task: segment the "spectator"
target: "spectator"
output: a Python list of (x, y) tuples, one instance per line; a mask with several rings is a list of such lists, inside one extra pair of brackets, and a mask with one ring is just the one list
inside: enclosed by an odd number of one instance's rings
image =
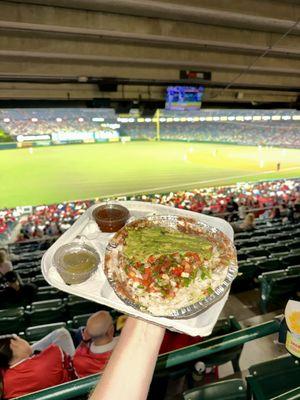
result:
[(74, 353), (74, 346), (69, 332), (65, 329), (61, 328), (49, 334), (43, 339), (31, 346), (28, 342), (16, 335), (8, 335), (0, 337), (0, 364), (3, 392), (3, 398), (9, 399), (24, 395), (69, 381), (75, 377), (72, 366), (71, 357)]
[(83, 332), (82, 337), (83, 340), (76, 350), (73, 361), (75, 371), (78, 377), (84, 377), (99, 372), (103, 371), (117, 342), (118, 337), (114, 337), (114, 328), (113, 321), (110, 315), (107, 311), (99, 311), (91, 316), (88, 320), (86, 327)]
[(5, 276), (7, 272), (12, 271), (13, 267), (12, 268), (12, 264), (9, 260), (8, 254), (6, 250), (5, 249), (1, 249), (0, 252), (0, 277), (4, 277)]
[(239, 207), (237, 203), (235, 202), (233, 197), (232, 196), (227, 204), (226, 211), (228, 214), (229, 212), (228, 220), (229, 222), (238, 220), (238, 213)]
[(280, 209), (279, 207), (275, 207), (272, 212), (271, 215), (271, 219), (279, 219), (281, 218), (281, 214)]
[(37, 286), (31, 283), (23, 284), (19, 279), (17, 274), (13, 271), (10, 271), (5, 274), (5, 279), (7, 286), (0, 292), (1, 306), (5, 305), (9, 307), (12, 306), (24, 306), (29, 304), (33, 301), (37, 291)]
[(253, 213), (248, 213), (243, 222), (239, 223), (233, 223), (232, 226), (234, 230), (235, 233), (248, 231), (256, 229), (255, 228), (255, 217)]

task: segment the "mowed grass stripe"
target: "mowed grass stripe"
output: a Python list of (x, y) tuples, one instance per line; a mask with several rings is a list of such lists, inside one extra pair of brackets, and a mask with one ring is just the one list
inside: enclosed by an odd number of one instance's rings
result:
[[(245, 146), (206, 144), (193, 144), (174, 142), (131, 142), (133, 143), (89, 144), (34, 148), (32, 155), (27, 149), (6, 150), (0, 151), (0, 173), (1, 181), (0, 208), (21, 205), (29, 205), (46, 204), (70, 200), (147, 192), (176, 190), (235, 183), (242, 180), (253, 180), (300, 176), (300, 149), (259, 149), (253, 146)], [(276, 163), (281, 161), (281, 172), (276, 171)]]

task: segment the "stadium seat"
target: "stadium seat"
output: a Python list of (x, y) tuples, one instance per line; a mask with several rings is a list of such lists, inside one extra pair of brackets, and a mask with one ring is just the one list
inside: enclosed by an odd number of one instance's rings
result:
[(243, 262), (238, 262), (239, 267), (238, 270), (238, 275), (232, 283), (231, 288), (232, 292), (239, 292), (253, 288), (254, 284), (254, 279), (258, 274), (257, 264), (255, 262), (251, 262), (251, 258), (249, 261)]
[(286, 246), (282, 245), (272, 245), (274, 246), (269, 246), (265, 248), (266, 250), (270, 252), (271, 256), (273, 255), (271, 254), (283, 253), (287, 252), (289, 250)]
[(22, 279), (23, 278), (33, 278), (39, 274), (40, 272), (40, 267), (35, 267), (33, 268), (29, 268), (23, 269), (20, 268), (16, 270)]
[(80, 298), (76, 296), (70, 295), (69, 296), (67, 302), (67, 310), (70, 318), (71, 320), (74, 316), (84, 314), (96, 312), (100, 310), (106, 310), (110, 311), (110, 308), (91, 301)]
[(294, 266), (289, 266), (287, 269), (287, 273), (290, 274), (300, 274), (300, 265), (296, 265)]
[(60, 298), (55, 300), (49, 300), (45, 301), (33, 302), (29, 308), (25, 312), (29, 320), (31, 325), (38, 325), (52, 323), (59, 321), (64, 321), (66, 318), (66, 310), (64, 302)]
[[(211, 356), (207, 356), (200, 359), (208, 367), (218, 366), (226, 363), (231, 361), (234, 372), (240, 372), (239, 360), (243, 347), (243, 345), (237, 346), (223, 351), (215, 354)], [(238, 331), (241, 329), (241, 326), (235, 318), (232, 316), (228, 318), (219, 319), (216, 324), (211, 335), (205, 339), (207, 340), (216, 337)]]
[(288, 248), (291, 250), (299, 250), (300, 248), (300, 244), (299, 240), (291, 242), (288, 244)]
[(284, 308), (287, 300), (292, 298), (296, 300), (300, 299), (299, 291), (300, 285), (300, 275), (295, 274), (291, 275), (287, 275), (286, 270), (281, 275), (269, 277), (268, 275), (268, 279), (264, 279), (265, 274), (261, 275), (261, 286), (260, 303), (262, 312), (264, 313), (275, 310)]
[(42, 325), (30, 327), (26, 328), (24, 333), (24, 337), (27, 341), (31, 343), (39, 340), (44, 337), (51, 332), (57, 329), (62, 328), (66, 328), (66, 325), (67, 326), (65, 322), (58, 322), (54, 323)]
[(79, 328), (86, 325), (86, 323), (88, 319), (92, 314), (93, 313), (87, 313), (89, 314), (78, 315), (74, 316), (72, 321), (73, 323), (73, 327), (75, 328)]
[(204, 385), (184, 392), (183, 395), (184, 400), (246, 400), (247, 396), (246, 385), (242, 379), (230, 379), (226, 380)]
[(61, 298), (65, 296), (65, 293), (60, 291), (57, 289), (50, 286), (47, 286), (43, 287), (39, 287), (35, 297), (35, 301), (41, 301), (54, 299)]
[(269, 236), (265, 237), (260, 237), (258, 241), (256, 242), (260, 245), (264, 245), (273, 244), (275, 241), (273, 237), (272, 236)]
[(286, 392), (299, 386), (300, 378), (300, 362), (291, 356), (285, 356), (276, 359), (252, 366), (249, 369), (250, 376), (246, 377), (249, 391), (255, 400), (260, 400), (271, 399), (276, 396)]
[(0, 334), (12, 333), (16, 333), (24, 329), (26, 325), (24, 312), (24, 308), (23, 307), (20, 307), (16, 308), (12, 308), (4, 310), (0, 310)]
[(258, 258), (265, 258), (269, 256), (270, 255), (269, 251), (262, 249), (255, 249), (257, 250), (252, 250), (247, 253), (248, 257)]
[(262, 273), (270, 271), (272, 271), (280, 269), (284, 266), (283, 262), (278, 258), (271, 258), (273, 259), (269, 259), (258, 261), (256, 264), (257, 270), (259, 275)]
[(287, 266), (297, 265), (299, 262), (299, 255), (297, 255), (292, 253), (287, 255), (283, 257), (282, 256), (282, 260), (285, 264)]
[(235, 239), (235, 240), (240, 239), (244, 239), (249, 238), (251, 237), (251, 233), (247, 232), (239, 232), (241, 233), (237, 233), (234, 235)]
[(31, 282), (33, 283), (39, 287), (44, 287), (48, 285), (48, 284), (45, 280), (43, 276), (44, 275), (36, 275), (35, 277), (31, 278)]

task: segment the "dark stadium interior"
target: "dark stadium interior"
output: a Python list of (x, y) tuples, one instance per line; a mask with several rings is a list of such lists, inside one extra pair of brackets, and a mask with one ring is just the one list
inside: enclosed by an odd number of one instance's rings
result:
[[(32, 400), (144, 400), (300, 400), (300, 67), (300, 0), (2, 0), (0, 7), (0, 399)], [(134, 218), (154, 216), (158, 213), (194, 217), (222, 230), (229, 238), (233, 230), (238, 270), (227, 294), (215, 292), (211, 284), (201, 293), (216, 295), (216, 304), (211, 303), (206, 311), (190, 318), (153, 317), (147, 308), (136, 308), (133, 300), (120, 306), (121, 298), (107, 272), (108, 254), (117, 244), (106, 247), (111, 234), (98, 243), (99, 230), (90, 209), (101, 201), (122, 204), (134, 211)], [(195, 279), (213, 282), (212, 274), (202, 258), (202, 273), (194, 276), (189, 257), (193, 257), (196, 265), (202, 252), (178, 252), (140, 260), (132, 259), (123, 272), (135, 289), (153, 291), (156, 278), (164, 299), (178, 295), (180, 283), (187, 289)], [(71, 241), (86, 247), (102, 256), (97, 272), (82, 283), (70, 284), (60, 273), (54, 250)], [(120, 365), (126, 373), (119, 380), (109, 381), (108, 371), (114, 376)], [(85, 232), (82, 227), (87, 215), (89, 220)], [(88, 175), (83, 174), (96, 165), (97, 169)], [(127, 354), (135, 340), (138, 346)], [(138, 341), (140, 325), (143, 339)]]

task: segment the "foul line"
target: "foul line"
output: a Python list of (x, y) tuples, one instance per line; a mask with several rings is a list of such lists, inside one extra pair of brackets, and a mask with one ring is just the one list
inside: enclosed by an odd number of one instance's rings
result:
[[(240, 175), (232, 176), (224, 178), (216, 178), (208, 180), (197, 181), (181, 184), (180, 183), (161, 187), (150, 188), (142, 189), (135, 191), (119, 193), (110, 194), (101, 196), (97, 196), (97, 198), (110, 197), (121, 196), (125, 196), (130, 195), (139, 194), (143, 192), (147, 192), (162, 191), (166, 189), (170, 189), (174, 188), (178, 186), (187, 186), (203, 184), (221, 181), (226, 181), (237, 178), (238, 179), (247, 177), (252, 176), (263, 175), (273, 173), (278, 171), (275, 170), (268, 170), (270, 171), (266, 171), (257, 173), (253, 173), (244, 175)], [(295, 170), (300, 168), (300, 166), (296, 167), (294, 167), (284, 168), (279, 171), (281, 172)], [(280, 178), (279, 176), (278, 180), (283, 179), (289, 179), (287, 178)]]

